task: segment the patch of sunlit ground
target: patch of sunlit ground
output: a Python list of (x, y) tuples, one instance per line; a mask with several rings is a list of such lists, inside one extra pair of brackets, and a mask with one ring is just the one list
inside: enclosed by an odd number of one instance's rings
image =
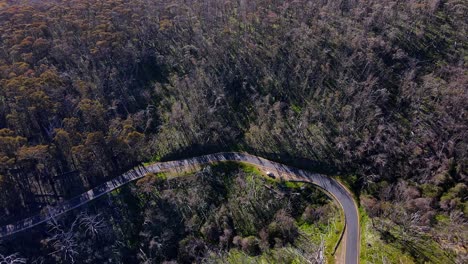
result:
[(360, 207), (361, 241), (361, 248), (360, 255), (361, 263), (388, 263), (390, 260), (390, 263), (414, 263), (412, 257), (390, 244), (385, 243), (380, 236), (372, 226), (371, 221), (365, 211)]

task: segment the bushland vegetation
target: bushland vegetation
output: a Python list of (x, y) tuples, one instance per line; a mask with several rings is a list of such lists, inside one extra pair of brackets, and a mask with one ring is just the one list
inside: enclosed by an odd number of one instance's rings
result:
[(169, 159), (222, 150), (244, 150), (288, 162), (301, 161), (314, 170), (340, 175), (349, 181), (380, 232), (397, 232), (434, 241), (444, 251), (454, 252), (460, 262), (466, 261), (467, 213), (467, 108), (468, 96), (466, 63), (467, 27), (466, 20), (467, 4), (460, 0), (366, 1), (344, 0), (339, 1), (211, 0), (192, 1), (178, 0), (110, 0), (22, 1), (0, 1), (0, 223), (7, 223), (77, 194), (124, 171), (137, 163), (151, 159)]
[(337, 206), (320, 191), (311, 186), (303, 185), (288, 186), (258, 174), (251, 168), (232, 163), (206, 167), (198, 172), (169, 180), (166, 174), (151, 174), (135, 183), (96, 201), (80, 210), (59, 219), (52, 219), (45, 228), (34, 228), (29, 235), (24, 234), (2, 245), (10, 252), (18, 252), (7, 257), (39, 263), (240, 263), (249, 259), (274, 263), (296, 263), (305, 260), (316, 262), (327, 254), (323, 237), (329, 234), (339, 234), (343, 229), (335, 227), (328, 227), (329, 223), (340, 220), (340, 213)]

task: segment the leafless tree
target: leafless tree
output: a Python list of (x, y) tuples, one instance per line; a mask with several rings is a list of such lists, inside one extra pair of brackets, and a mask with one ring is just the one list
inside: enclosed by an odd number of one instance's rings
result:
[(22, 264), (27, 263), (27, 260), (24, 258), (20, 257), (19, 253), (14, 253), (14, 254), (6, 256), (0, 254), (0, 264)]
[(52, 218), (48, 223), (50, 227), (49, 232), (54, 235), (48, 239), (55, 251), (49, 254), (50, 255), (62, 254), (64, 259), (65, 260), (70, 263), (75, 263), (75, 258), (78, 253), (77, 249), (78, 245), (76, 238), (76, 232), (75, 228), (79, 223), (80, 218), (76, 218), (68, 230), (66, 230), (63, 226), (59, 224), (55, 218)]
[(140, 263), (144, 264), (148, 264), (153, 263), (153, 262), (152, 258), (148, 257), (144, 251), (140, 248), (138, 255), (142, 262)]
[(317, 261), (315, 262), (320, 264), (325, 263), (325, 241), (323, 236), (321, 236), (321, 240), (319, 248), (316, 254), (316, 258), (314, 259)]
[(90, 235), (93, 237), (97, 236), (105, 227), (104, 219), (101, 216), (101, 214), (94, 215), (90, 215), (85, 212), (83, 212), (78, 216), (79, 220), (79, 225), (80, 227), (85, 229), (85, 233)]

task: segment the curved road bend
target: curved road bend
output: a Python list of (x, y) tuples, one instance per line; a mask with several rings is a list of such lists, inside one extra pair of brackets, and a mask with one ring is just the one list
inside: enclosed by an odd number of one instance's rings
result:
[(228, 152), (212, 154), (181, 160), (156, 163), (146, 166), (133, 169), (115, 178), (80, 195), (64, 202), (52, 208), (48, 212), (34, 216), (0, 228), (0, 239), (33, 227), (65, 213), (84, 204), (116, 189), (131, 181), (144, 177), (148, 173), (156, 173), (174, 169), (186, 170), (191, 168), (195, 169), (204, 164), (226, 161), (233, 161), (244, 162), (252, 164), (276, 173), (278, 177), (286, 181), (299, 181), (311, 183), (324, 189), (336, 199), (344, 210), (345, 220), (344, 248), (345, 252), (344, 256), (345, 260), (339, 261), (348, 264), (354, 264), (359, 262), (360, 239), (359, 236), (359, 217), (356, 204), (350, 192), (342, 185), (333, 179), (321, 174), (312, 173), (271, 161), (245, 153)]

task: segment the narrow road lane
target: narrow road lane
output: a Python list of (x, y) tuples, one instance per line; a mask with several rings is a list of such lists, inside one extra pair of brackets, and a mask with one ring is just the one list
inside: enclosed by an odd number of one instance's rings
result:
[(192, 168), (197, 169), (201, 165), (225, 161), (234, 161), (250, 163), (273, 172), (285, 181), (299, 181), (311, 183), (318, 186), (323, 189), (343, 207), (346, 227), (344, 237), (345, 252), (344, 256), (345, 260), (339, 260), (347, 264), (353, 264), (358, 263), (360, 246), (359, 235), (359, 217), (356, 204), (351, 194), (345, 187), (335, 180), (322, 174), (312, 173), (271, 161), (245, 153), (228, 152), (226, 153), (218, 153), (181, 160), (156, 163), (143, 167), (139, 167), (129, 171), (115, 178), (80, 195), (62, 203), (56, 206), (46, 214), (40, 214), (0, 228), (0, 239), (25, 230), (45, 222), (53, 217), (57, 217), (67, 212), (118, 188), (130, 182), (143, 177), (148, 173), (156, 173), (176, 169), (187, 170)]

